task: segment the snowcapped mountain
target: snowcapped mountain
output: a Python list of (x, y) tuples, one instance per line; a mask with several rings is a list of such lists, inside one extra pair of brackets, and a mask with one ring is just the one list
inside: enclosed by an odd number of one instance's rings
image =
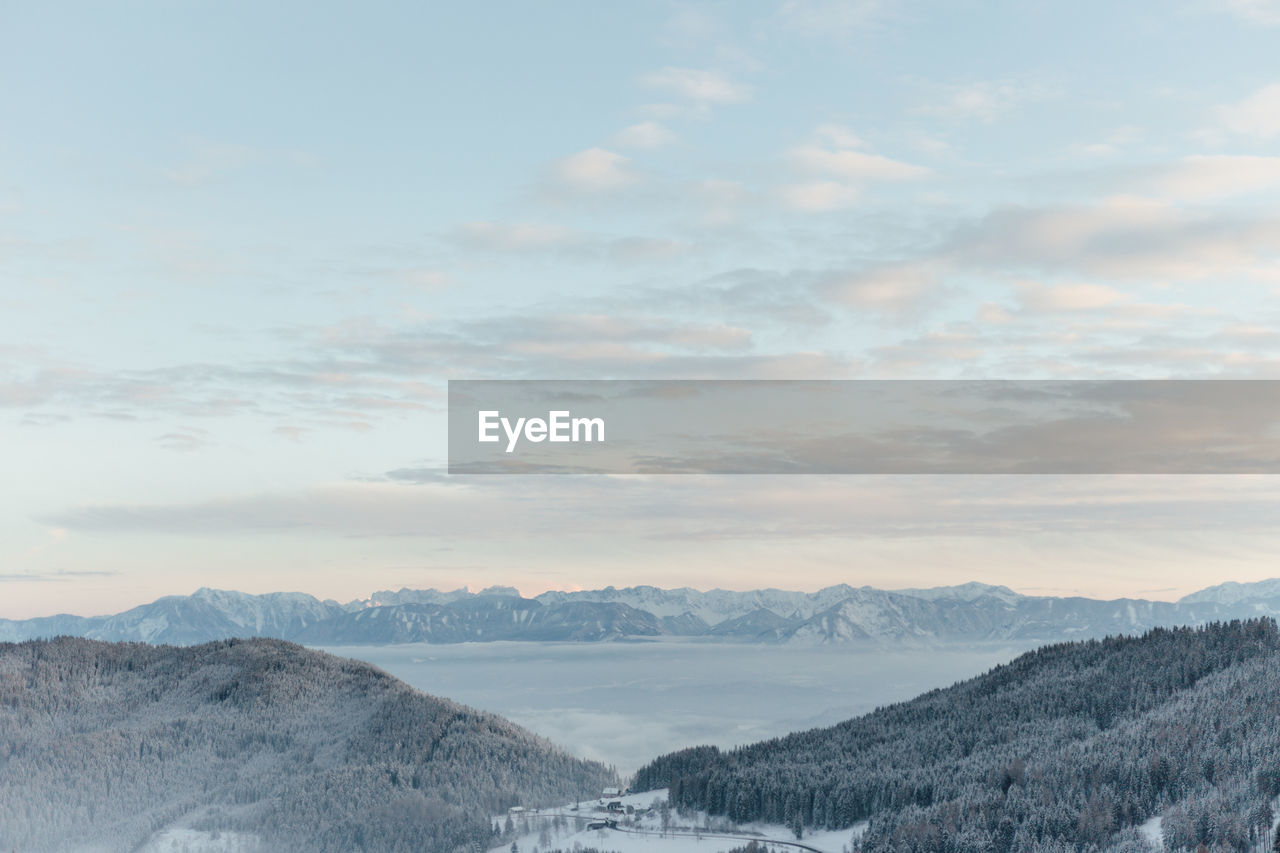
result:
[(1250, 583), (1228, 582), (1207, 588), (1191, 594), (1180, 599), (1179, 603), (1206, 603), (1230, 605), (1246, 602), (1271, 602), (1280, 604), (1280, 578)]
[(492, 586), (478, 593), (471, 593), (467, 587), (447, 592), (438, 591), (434, 589), (418, 590), (403, 588), (397, 591), (384, 590), (373, 593), (369, 598), (349, 602), (341, 607), (347, 611), (355, 611), (365, 608), (406, 604), (448, 604), (477, 595), (500, 595), (519, 597), (519, 591), (511, 587)]
[(331, 602), (324, 602), (303, 593), (271, 593), (260, 595), (202, 588), (188, 596), (168, 596), (112, 616), (83, 617), (64, 615), (19, 621), (0, 620), (0, 641), (16, 641), (65, 635), (108, 641), (138, 641), (151, 643), (184, 645), (231, 637), (291, 637), (313, 623), (333, 618), (343, 612), (341, 606)]
[(920, 589), (901, 589), (892, 591), (900, 594), (930, 600), (936, 600), (952, 598), (964, 601), (972, 601), (987, 595), (1011, 603), (1025, 597), (1004, 586), (997, 586), (975, 582), (970, 582), (955, 586)]
[(421, 590), (384, 591), (344, 604), (299, 593), (250, 594), (202, 588), (190, 596), (168, 596), (117, 615), (89, 617), (62, 615), (20, 621), (0, 620), (0, 642), (64, 635), (182, 645), (229, 637), (275, 637), (318, 645), (485, 642), (499, 640), (582, 642), (666, 636), (703, 637), (728, 641), (896, 647), (924, 647), (987, 641), (1050, 642), (1143, 631), (1156, 626), (1190, 625), (1257, 616), (1280, 616), (1280, 579), (1250, 584), (1222, 584), (1171, 602), (1027, 596), (1005, 587), (976, 583), (928, 589), (885, 590), (841, 584), (810, 593), (772, 589), (746, 591), (667, 589), (645, 586), (568, 592), (552, 591), (527, 599), (510, 587), (491, 587), (480, 592)]
[(740, 618), (761, 610), (789, 619), (806, 619), (841, 602), (857, 592), (855, 588), (841, 584), (810, 593), (780, 590), (774, 588), (746, 591), (715, 589), (704, 592), (689, 588), (666, 590), (650, 586), (639, 586), (620, 589), (610, 586), (600, 590), (566, 592), (552, 591), (536, 596), (537, 600), (547, 602), (583, 601), (620, 603), (664, 617), (696, 616), (712, 626), (727, 620)]
[(383, 644), (413, 642), (453, 643), (504, 640), (594, 641), (626, 637), (655, 636), (666, 633), (657, 616), (622, 604), (591, 602), (564, 602), (550, 605), (516, 596), (486, 593), (444, 604), (414, 604), (374, 607), (358, 610), (306, 628), (295, 635), (300, 642), (319, 644)]
[(129, 640), (182, 645), (229, 637), (292, 637), (311, 624), (330, 619), (341, 613), (341, 608), (304, 594), (287, 592), (258, 595), (202, 588), (189, 596), (170, 596), (107, 618), (84, 634), (88, 638), (108, 641)]

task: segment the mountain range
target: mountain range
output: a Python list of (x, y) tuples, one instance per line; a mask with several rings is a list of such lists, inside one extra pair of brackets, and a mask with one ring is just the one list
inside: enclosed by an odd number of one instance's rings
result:
[(188, 596), (169, 596), (107, 617), (62, 615), (21, 620), (0, 620), (0, 642), (63, 636), (185, 645), (232, 637), (271, 637), (320, 646), (423, 642), (442, 643), (499, 641), (587, 642), (679, 636), (743, 642), (925, 648), (938, 645), (984, 641), (1048, 642), (1139, 632), (1160, 626), (1199, 625), (1230, 619), (1280, 615), (1280, 578), (1254, 583), (1225, 583), (1190, 594), (1175, 602), (1021, 595), (1006, 587), (975, 583), (926, 589), (885, 590), (840, 584), (811, 593), (773, 589), (739, 591), (641, 586), (581, 591), (549, 591), (528, 599), (511, 587), (490, 587), (479, 592), (400, 589), (344, 603), (295, 592), (252, 594), (203, 588)]

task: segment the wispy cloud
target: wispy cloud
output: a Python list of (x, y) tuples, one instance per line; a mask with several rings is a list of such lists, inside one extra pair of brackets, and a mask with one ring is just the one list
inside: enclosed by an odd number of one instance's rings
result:
[(415, 536), (458, 541), (493, 538), (493, 518), (505, 518), (504, 535), (515, 546), (565, 537), (589, 539), (606, 530), (611, 541), (625, 540), (650, 553), (659, 541), (795, 540), (873, 536), (894, 539), (1032, 535), (1051, 532), (1101, 534), (1142, 530), (1266, 530), (1273, 526), (1274, 484), (1264, 477), (1150, 475), (1108, 478), (963, 476), (761, 477), (646, 476), (569, 478), (441, 476), (431, 468), (391, 471), (387, 482), (342, 483), (295, 492), (282, 491), (229, 496), (190, 503), (77, 506), (52, 514), (49, 519), (76, 532), (223, 535), (236, 533), (319, 534), (335, 538), (354, 536)]
[(803, 145), (792, 149), (788, 154), (789, 159), (800, 169), (811, 172), (829, 174), (855, 181), (891, 181), (914, 180), (927, 176), (930, 172), (928, 168), (892, 159), (884, 156), (851, 149), (833, 149), (812, 145)]
[[(1280, 188), (1280, 157), (1236, 155), (1192, 155), (1155, 171), (1153, 186), (1164, 197), (1186, 201), (1202, 201), (1273, 192)], [(1276, 108), (1280, 110), (1280, 87), (1278, 87)], [(1276, 119), (1276, 128), (1280, 133), (1280, 119)]]
[(786, 152), (786, 160), (793, 169), (807, 176), (819, 178), (783, 185), (778, 189), (779, 197), (787, 208), (810, 212), (837, 210), (851, 206), (860, 198), (860, 187), (868, 183), (912, 181), (929, 176), (930, 169), (866, 151), (866, 144), (850, 130), (839, 125), (823, 124), (814, 131), (813, 142), (796, 146)]
[(750, 99), (752, 92), (750, 87), (734, 80), (724, 73), (716, 70), (676, 67), (669, 66), (642, 76), (641, 83), (650, 88), (669, 94), (697, 107), (705, 107), (741, 103)]
[(675, 140), (675, 134), (665, 126), (655, 121), (646, 121), (631, 125), (614, 135), (612, 143), (622, 148), (643, 149), (654, 149), (669, 144)]
[(208, 430), (191, 427), (184, 427), (184, 428), (166, 433), (157, 437), (155, 441), (162, 449), (182, 452), (189, 452), (204, 449), (211, 444)]
[(822, 212), (842, 209), (852, 206), (859, 197), (859, 192), (854, 186), (834, 181), (812, 181), (784, 185), (779, 190), (779, 197), (785, 206), (794, 210), (809, 212)]
[(898, 314), (920, 307), (925, 299), (936, 307), (940, 294), (940, 280), (937, 269), (930, 263), (907, 262), (876, 265), (854, 272), (835, 272), (824, 275), (818, 286), (820, 292), (833, 301), (859, 309)]
[(1230, 12), (1247, 21), (1267, 26), (1275, 26), (1280, 25), (1280, 0), (1225, 0), (1225, 6)]
[(634, 264), (659, 262), (682, 256), (695, 250), (695, 246), (687, 242), (669, 237), (641, 235), (613, 235), (580, 230), (548, 223), (515, 223), (473, 222), (460, 225), (448, 238), (460, 248), (475, 253), (525, 255), (539, 253), (550, 253), (566, 259), (587, 259)]
[(639, 182), (639, 176), (630, 165), (630, 160), (625, 156), (600, 147), (587, 149), (559, 160), (552, 167), (551, 174), (556, 186), (573, 192), (590, 193), (600, 193), (623, 189)]
[(489, 251), (518, 252), (566, 247), (580, 243), (584, 236), (575, 230), (559, 225), (539, 223), (501, 223), (481, 221), (465, 223), (458, 227), (454, 236), (458, 243), (467, 248)]
[(0, 573), (0, 582), (73, 582), (84, 578), (105, 577), (113, 577), (119, 575), (118, 571), (96, 570), (86, 570), (82, 571), (58, 571), (45, 573), (37, 572), (20, 572)]
[(1010, 207), (994, 210), (975, 222), (957, 227), (944, 250), (954, 261), (988, 270), (1032, 269), (1057, 275), (1079, 272), (1122, 280), (1165, 280), (1188, 281), (1229, 276), (1266, 281), (1277, 275), (1271, 260), (1280, 239), (1280, 219), (1264, 214), (1250, 214), (1190, 212), (1161, 201), (1119, 195), (1094, 204), (1050, 206), (1037, 208)]
[(843, 37), (880, 19), (891, 5), (883, 0), (786, 0), (779, 7), (777, 15), (784, 26), (809, 35)]
[(1214, 112), (1214, 124), (1205, 131), (1211, 136), (1218, 132), (1260, 141), (1268, 141), (1280, 137), (1280, 83), (1273, 83), (1257, 90), (1240, 101), (1217, 108)]
[(923, 108), (924, 112), (958, 120), (972, 120), (991, 123), (1023, 104), (1046, 99), (1050, 93), (1044, 86), (1023, 80), (986, 80), (942, 87), (940, 94)]

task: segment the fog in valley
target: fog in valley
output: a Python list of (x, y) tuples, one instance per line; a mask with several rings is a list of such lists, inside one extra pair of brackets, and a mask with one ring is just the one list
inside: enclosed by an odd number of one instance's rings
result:
[(1031, 647), (1002, 643), (943, 650), (870, 651), (836, 647), (768, 646), (665, 639), (657, 641), (589, 644), (546, 644), (509, 642), (427, 645), (324, 647), (333, 654), (369, 661), (418, 689), (505, 716), (579, 755), (612, 764), (625, 775), (659, 754), (700, 743), (729, 747), (820, 725), (828, 725), (981, 673)]

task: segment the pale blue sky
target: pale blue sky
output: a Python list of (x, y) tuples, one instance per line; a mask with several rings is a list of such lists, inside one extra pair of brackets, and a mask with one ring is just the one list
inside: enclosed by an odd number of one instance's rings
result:
[(111, 610), (201, 585), (351, 598), (382, 587), (515, 584), (525, 590), (630, 583), (815, 587), (838, 582), (915, 586), (979, 579), (1025, 589), (1167, 597), (1212, 583), (1274, 575), (1276, 505), (1270, 480), (794, 480), (450, 481), (434, 474), (444, 457), (443, 385), (448, 377), (1276, 377), (1280, 252), (1280, 4), (1272, 0), (1077, 3), (776, 0), (768, 3), (469, 3), (461, 4), (5, 3), (0, 9), (0, 371), (0, 617)]

